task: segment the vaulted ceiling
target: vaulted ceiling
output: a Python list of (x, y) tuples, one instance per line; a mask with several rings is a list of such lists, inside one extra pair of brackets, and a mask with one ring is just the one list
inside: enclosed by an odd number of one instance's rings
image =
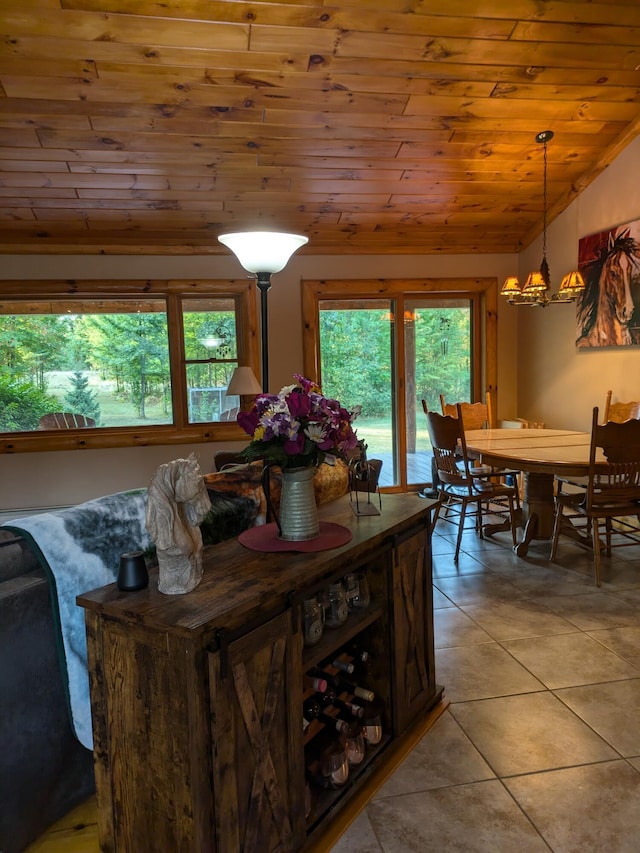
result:
[(548, 146), (549, 221), (580, 193), (640, 131), (640, 2), (636, 0), (363, 0), (275, 2), (226, 0), (0, 0), (0, 253), (228, 253), (216, 240), (222, 232), (251, 229), (295, 231), (309, 236), (308, 254), (517, 252), (541, 232), (543, 209), (543, 150), (534, 138), (540, 130), (555, 132)]

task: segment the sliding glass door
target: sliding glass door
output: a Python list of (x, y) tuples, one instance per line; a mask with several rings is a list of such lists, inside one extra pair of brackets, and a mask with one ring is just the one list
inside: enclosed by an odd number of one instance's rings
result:
[(358, 438), (366, 442), (368, 457), (383, 459), (381, 485), (395, 485), (397, 470), (397, 451), (395, 437), (397, 429), (397, 391), (394, 325), (390, 320), (393, 310), (393, 300), (346, 299), (342, 300), (322, 300), (319, 305), (319, 339), (321, 382), (324, 393), (339, 400), (348, 410), (360, 405), (362, 412), (355, 424)]
[(431, 481), (431, 451), (422, 404), (424, 398), (430, 408), (440, 409), (439, 395), (443, 394), (447, 400), (473, 400), (473, 298), (445, 298), (437, 293), (426, 296), (400, 293), (392, 298), (368, 297), (318, 299), (318, 342), (320, 377), (324, 393), (339, 400), (347, 407), (361, 406), (362, 413), (356, 422), (358, 437), (366, 442), (368, 457), (383, 459), (381, 485), (388, 487), (421, 486)]
[(472, 317), (472, 302), (468, 299), (446, 299), (435, 297), (427, 298), (408, 298), (404, 300), (403, 318), (405, 406), (405, 439), (404, 458), (406, 465), (406, 481), (408, 485), (420, 485), (431, 481), (431, 450), (422, 403), (423, 399), (430, 410), (440, 411), (440, 394), (448, 401), (473, 400)]

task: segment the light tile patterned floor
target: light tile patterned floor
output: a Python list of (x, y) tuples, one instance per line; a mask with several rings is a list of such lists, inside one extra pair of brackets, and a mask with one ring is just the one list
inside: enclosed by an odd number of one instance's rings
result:
[(503, 535), (481, 541), (474, 532), (465, 533), (458, 568), (452, 562), (455, 528), (440, 521), (433, 536), (436, 680), (444, 685), (450, 706), (335, 845), (331, 853), (427, 853), (431, 851), (463, 851), (467, 853), (503, 853), (537, 851), (560, 853), (636, 852), (640, 846), (640, 545), (612, 552), (601, 589), (594, 586), (590, 553), (562, 539), (556, 563), (548, 563), (549, 543), (533, 543), (527, 558), (517, 558)]

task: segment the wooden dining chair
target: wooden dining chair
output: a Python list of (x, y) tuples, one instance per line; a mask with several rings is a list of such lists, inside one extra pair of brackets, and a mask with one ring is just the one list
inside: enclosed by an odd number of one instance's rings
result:
[[(601, 534), (605, 539), (605, 554), (610, 557), (612, 548), (627, 545), (640, 546), (640, 419), (630, 419), (620, 423), (614, 421), (598, 424), (599, 409), (595, 407), (593, 411), (591, 432), (589, 470), (584, 490), (573, 494), (560, 491), (555, 498), (556, 505), (550, 559), (555, 559), (560, 535), (564, 533), (574, 540), (590, 545), (593, 549), (595, 584), (601, 586)], [(607, 462), (597, 462), (597, 450), (601, 449)]]
[(459, 405), (461, 409), (466, 429), (470, 430), (490, 428), (494, 428), (494, 419), (490, 392), (486, 391), (485, 402), (477, 402), (473, 403), (464, 401), (458, 401), (451, 403), (447, 403), (443, 394), (439, 395), (442, 414), (457, 417), (457, 406)]
[(433, 521), (434, 527), (444, 507), (443, 520), (458, 524), (458, 530), (454, 561), (458, 561), (462, 535), (467, 515), (476, 517), (476, 531), (483, 537), (483, 505), (490, 501), (506, 500), (508, 504), (513, 544), (516, 545), (515, 487), (486, 479), (486, 471), (477, 476), (472, 473), (465, 440), (465, 426), (460, 404), (454, 417), (426, 410), (427, 424), (433, 450), (438, 479), (437, 488), (438, 500)]
[[(462, 413), (465, 429), (470, 430), (490, 428), (495, 428), (491, 392), (487, 390), (485, 396), (485, 403), (471, 403), (462, 401), (454, 403), (446, 403), (444, 395), (439, 395), (442, 414), (457, 418), (457, 407), (459, 406)], [(512, 484), (519, 484), (521, 479), (521, 472), (509, 468), (484, 466), (485, 476)], [(517, 509), (520, 505), (519, 487), (516, 493), (516, 499)], [(523, 427), (519, 420), (512, 423), (519, 428)], [(427, 405), (423, 399), (423, 410)]]
[(620, 423), (630, 419), (640, 419), (640, 401), (616, 402), (611, 402), (612, 394), (612, 389), (607, 392), (603, 417), (603, 422), (606, 423), (611, 421)]
[[(612, 422), (621, 423), (630, 419), (640, 419), (640, 401), (618, 402), (611, 402), (612, 396), (612, 390), (608, 390), (606, 397), (603, 418), (603, 423)], [(557, 491), (560, 492), (583, 490), (587, 487), (587, 477), (567, 476), (560, 476), (556, 478)]]

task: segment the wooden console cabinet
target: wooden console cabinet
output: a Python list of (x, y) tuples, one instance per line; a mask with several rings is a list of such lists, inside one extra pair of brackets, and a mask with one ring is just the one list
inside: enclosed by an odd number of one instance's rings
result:
[[(346, 497), (321, 508), (321, 519), (347, 525), (353, 532), (351, 543), (335, 549), (313, 553), (257, 553), (232, 540), (206, 550), (204, 579), (195, 591), (179, 597), (159, 594), (154, 573), (147, 589), (131, 593), (120, 592), (114, 584), (81, 596), (77, 601), (86, 611), (100, 842), (101, 850), (122, 853), (236, 853), (309, 850), (317, 844), (332, 821), (397, 746), (403, 736), (440, 701), (442, 690), (435, 684), (429, 525), (432, 503), (411, 495), (384, 495), (381, 515), (355, 517)], [(383, 707), (384, 737), (342, 789), (314, 793), (311, 808), (305, 794), (305, 767), (309, 760), (309, 735), (302, 726), (303, 674), (357, 637), (373, 650), (373, 664), (366, 678)], [(319, 644), (307, 648), (303, 642), (303, 600), (350, 572), (365, 572), (371, 591), (371, 605), (337, 628), (325, 629)]]

